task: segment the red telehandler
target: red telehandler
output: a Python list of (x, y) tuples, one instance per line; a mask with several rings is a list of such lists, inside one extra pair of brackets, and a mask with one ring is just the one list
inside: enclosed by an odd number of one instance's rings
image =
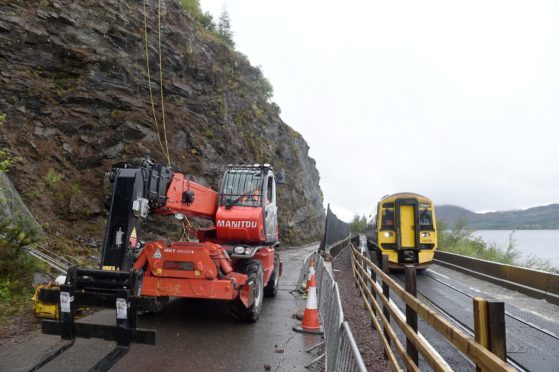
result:
[[(38, 294), (38, 300), (44, 303), (58, 303), (60, 320), (42, 320), (42, 333), (59, 335), (67, 342), (33, 368), (41, 368), (72, 345), (76, 337), (95, 337), (117, 341), (117, 347), (95, 366), (93, 370), (107, 370), (127, 352), (131, 342), (155, 344), (155, 331), (137, 328), (137, 312), (142, 311), (156, 312), (172, 297), (216, 299), (230, 301), (231, 314), (240, 321), (254, 322), (259, 318), (264, 296), (276, 296), (281, 269), (279, 254), (275, 172), (269, 164), (241, 165), (229, 165), (225, 171), (219, 193), (192, 181), (184, 173), (146, 158), (132, 162), (116, 164), (107, 176), (113, 184), (113, 189), (101, 260), (100, 269), (70, 268), (63, 285), (58, 288), (42, 288)], [(198, 242), (173, 242), (166, 240), (143, 242), (138, 239), (142, 223), (150, 214), (173, 215), (180, 220), (190, 216), (213, 220), (213, 227), (198, 229), (197, 234)], [(81, 307), (116, 308), (116, 326), (79, 323), (74, 321), (76, 310)], [(278, 174), (278, 183), (283, 182), (283, 172)]]

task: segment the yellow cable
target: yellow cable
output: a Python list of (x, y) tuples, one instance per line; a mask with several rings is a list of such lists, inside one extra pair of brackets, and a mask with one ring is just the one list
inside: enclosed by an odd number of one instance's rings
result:
[(160, 95), (161, 103), (162, 117), (164, 136), (168, 166), (172, 165), (171, 164), (170, 156), (167, 138), (166, 123), (164, 102), (163, 83), (162, 59), (161, 46), (161, 0), (159, 0), (158, 3), (158, 47), (159, 59), (160, 81)]
[(162, 143), (159, 129), (158, 122), (155, 111), (155, 106), (152, 92), (151, 83), (151, 76), (149, 64), (149, 53), (148, 44), (147, 21), (146, 0), (144, 0), (143, 4), (144, 12), (144, 41), (145, 47), (146, 65), (148, 81), (148, 86), (151, 105), (153, 117), (158, 139), (162, 151), (165, 155), (166, 153)]

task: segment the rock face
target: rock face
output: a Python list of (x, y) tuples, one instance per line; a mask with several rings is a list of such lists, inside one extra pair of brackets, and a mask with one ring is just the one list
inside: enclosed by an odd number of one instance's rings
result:
[(148, 83), (144, 42), (144, 15), (142, 2), (69, 0), (18, 1), (0, 0), (0, 149), (6, 149), (17, 158), (9, 175), (24, 199), (48, 232), (60, 232), (68, 238), (101, 239), (106, 217), (104, 206), (103, 175), (115, 163), (126, 159), (148, 155), (160, 161), (166, 160), (159, 142), (167, 143), (172, 163), (201, 183), (216, 188), (227, 163), (270, 163), (286, 172), (287, 184), (279, 188), (280, 223), (282, 239), (290, 244), (319, 239), (324, 217), (319, 179), (314, 160), (308, 156), (308, 146), (303, 137), (280, 120), (278, 107), (269, 101), (271, 92), (259, 69), (252, 67), (245, 56), (230, 49), (213, 34), (203, 30), (177, 1), (163, 1), (161, 47), (164, 106), (167, 118), (163, 124), (160, 100), (157, 31), (157, 1), (148, 1), (147, 19), (151, 88), (159, 130), (155, 127)]

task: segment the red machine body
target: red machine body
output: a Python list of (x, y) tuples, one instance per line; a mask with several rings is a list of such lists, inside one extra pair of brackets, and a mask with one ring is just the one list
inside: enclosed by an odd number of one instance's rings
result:
[[(260, 310), (261, 302), (254, 311), (249, 311), (264, 293), (274, 296), (277, 291), (277, 281), (280, 274), (280, 261), (276, 249), (279, 245), (277, 237), (277, 212), (275, 190), (276, 184), (273, 170), (269, 165), (243, 166), (236, 165), (227, 167), (219, 193), (192, 181), (184, 174), (163, 166), (151, 166), (135, 175), (141, 178), (138, 184), (148, 185), (142, 196), (131, 201), (133, 213), (128, 228), (124, 229), (120, 222), (126, 215), (111, 212), (104, 250), (102, 267), (107, 270), (120, 270), (128, 265), (124, 259), (119, 265), (108, 264), (112, 256), (108, 254), (120, 240), (118, 234), (128, 235), (129, 253), (123, 257), (135, 256), (129, 269), (141, 272), (140, 295), (161, 298), (172, 297), (201, 298), (242, 302), (245, 309), (236, 307), (237, 317), (257, 320)], [(185, 242), (155, 241), (138, 244), (139, 223), (150, 213), (165, 215), (175, 215), (179, 220), (191, 216), (212, 220), (214, 226), (197, 231), (198, 242)], [(114, 195), (137, 193), (115, 182)]]
[(240, 241), (254, 243), (261, 243), (266, 241), (266, 237), (264, 227), (264, 223), (262, 207), (251, 207), (239, 206), (233, 210), (222, 206), (218, 208), (216, 215), (216, 222), (217, 238), (221, 241)]

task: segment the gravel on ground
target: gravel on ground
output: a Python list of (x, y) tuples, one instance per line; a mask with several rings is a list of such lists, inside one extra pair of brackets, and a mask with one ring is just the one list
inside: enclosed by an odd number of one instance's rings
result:
[(368, 371), (387, 371), (392, 369), (388, 361), (384, 359), (384, 349), (380, 337), (371, 323), (369, 313), (365, 310), (362, 299), (359, 295), (359, 291), (355, 286), (355, 281), (351, 267), (351, 258), (349, 250), (345, 248), (333, 259), (334, 276), (339, 288), (345, 319), (349, 324), (358, 347)]

